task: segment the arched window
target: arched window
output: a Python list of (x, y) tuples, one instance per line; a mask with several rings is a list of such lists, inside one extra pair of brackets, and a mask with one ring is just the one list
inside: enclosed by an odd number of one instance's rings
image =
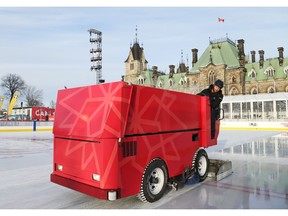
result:
[(251, 94), (258, 94), (258, 91), (256, 87), (253, 87), (251, 90)]
[(271, 77), (273, 77), (275, 75), (275, 71), (273, 67), (271, 66), (269, 66), (265, 71), (264, 73)]
[(288, 75), (288, 67), (287, 65), (284, 69), (284, 74)]
[(145, 80), (144, 79), (143, 77), (139, 77), (138, 80), (138, 84), (140, 85), (144, 85)]
[(238, 95), (239, 94), (238, 90), (234, 87), (232, 87), (230, 91), (230, 95)]
[(232, 78), (232, 83), (236, 83), (236, 77), (234, 75)]
[(209, 84), (208, 82), (209, 86), (210, 84), (214, 84), (215, 80), (216, 82), (215, 77), (215, 73), (212, 69), (208, 74), (208, 80)]
[(179, 82), (179, 85), (183, 86), (185, 83), (185, 82), (182, 77)]
[(182, 86), (183, 86), (188, 82), (189, 82), (186, 76), (181, 76), (181, 78), (179, 82), (177, 83)]
[(170, 77), (169, 82), (169, 86), (172, 87), (173, 85), (173, 81)]
[(251, 78), (256, 78), (256, 72), (253, 68), (249, 73), (248, 76)]
[(267, 93), (275, 93), (276, 92), (274, 88), (275, 87), (270, 86), (267, 91)]

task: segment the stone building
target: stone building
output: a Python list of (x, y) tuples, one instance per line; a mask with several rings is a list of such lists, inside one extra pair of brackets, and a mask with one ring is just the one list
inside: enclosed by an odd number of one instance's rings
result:
[(174, 64), (169, 65), (169, 75), (157, 70), (157, 66), (153, 66), (151, 70), (147, 68), (148, 61), (145, 59), (144, 50), (139, 44), (136, 39), (134, 43), (125, 62), (126, 70), (125, 75), (121, 77), (123, 81), (149, 86), (196, 94), (207, 87), (217, 79), (224, 80), (224, 86), (223, 91), (225, 96), (234, 95), (243, 95), (269, 93), (284, 92), (288, 92), (288, 58), (283, 57), (284, 47), (278, 47), (279, 57), (268, 59), (264, 59), (264, 50), (259, 50), (259, 62), (254, 61), (256, 52), (251, 50), (251, 60), (249, 55), (245, 54), (244, 45), (244, 39), (237, 40), (237, 44), (227, 37), (216, 40), (210, 40), (208, 46), (198, 60), (198, 48), (192, 48), (192, 68), (184, 64), (183, 57), (177, 69)]

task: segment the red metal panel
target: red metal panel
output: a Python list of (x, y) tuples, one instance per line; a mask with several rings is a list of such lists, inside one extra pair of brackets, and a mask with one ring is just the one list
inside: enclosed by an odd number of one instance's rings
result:
[(114, 138), (123, 137), (127, 116), (132, 89), (132, 87), (123, 82), (116, 82), (114, 83), (110, 83), (62, 90), (58, 91), (56, 110), (53, 132), (55, 136), (68, 137), (80, 137), (91, 140), (99, 138)]
[(200, 102), (201, 112), (200, 114), (201, 118), (200, 120), (201, 124), (201, 137), (200, 142), (202, 147), (206, 148), (217, 144), (217, 140), (219, 133), (220, 124), (220, 120), (217, 120), (216, 122), (215, 133), (214, 139), (211, 139), (211, 109), (209, 99), (210, 98), (206, 97), (200, 96), (201, 100)]
[(200, 142), (202, 147), (206, 148), (208, 145), (208, 143), (211, 138), (211, 122), (210, 118), (211, 114), (210, 110), (209, 99), (208, 97), (199, 96), (200, 98), (200, 104), (201, 110), (200, 114), (201, 118), (200, 120), (201, 126), (201, 135)]
[[(78, 140), (74, 140), (55, 138), (54, 141), (54, 164), (59, 164), (63, 166), (63, 171), (56, 171), (59, 175), (75, 177), (80, 181), (99, 187), (103, 189), (112, 188), (118, 188), (118, 141), (115, 139), (103, 139), (100, 141), (93, 142), (89, 142)], [(96, 181), (92, 180), (92, 174), (100, 174), (100, 183)]]
[(134, 84), (133, 94), (131, 98), (131, 106), (128, 119), (126, 134), (138, 134), (158, 132), (193, 129), (200, 128), (200, 118), (199, 114), (200, 110), (200, 96), (193, 95), (184, 93), (160, 89), (135, 85)]

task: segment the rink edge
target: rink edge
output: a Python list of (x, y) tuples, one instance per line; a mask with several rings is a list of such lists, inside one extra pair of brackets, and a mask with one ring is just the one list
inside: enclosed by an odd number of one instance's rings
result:
[(31, 132), (35, 131), (33, 132), (44, 131), (52, 131), (53, 127), (46, 127), (40, 128), (39, 126), (36, 130), (32, 130), (34, 129), (30, 127), (28, 128), (9, 128), (5, 127), (7, 128), (1, 128), (0, 126), (0, 133), (3, 132)]
[(258, 127), (252, 127), (254, 128), (250, 127), (220, 127), (220, 130), (257, 130), (272, 131), (288, 131), (287, 127), (279, 128), (272, 128), (270, 127), (271, 128), (266, 127), (268, 128)]
[[(287, 127), (272, 128), (254, 127), (234, 127), (228, 126), (230, 127), (220, 127), (220, 130), (254, 130), (279, 131), (288, 131)], [(3, 132), (34, 132), (33, 128), (13, 128), (1, 128), (0, 126), (0, 133)], [(52, 131), (53, 129), (53, 127), (38, 127), (35, 131)]]

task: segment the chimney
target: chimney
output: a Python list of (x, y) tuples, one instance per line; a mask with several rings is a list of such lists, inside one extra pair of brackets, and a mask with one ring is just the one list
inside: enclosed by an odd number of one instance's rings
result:
[(251, 50), (252, 63), (256, 62), (255, 61), (255, 53), (257, 53), (253, 50), (252, 52)]
[(158, 67), (156, 66), (152, 66), (153, 75), (157, 75), (157, 73)]
[(153, 86), (156, 87), (158, 76), (158, 72), (157, 74), (158, 67), (156, 66), (152, 66), (153, 76), (152, 74)]
[(173, 77), (173, 75), (175, 72), (175, 65), (169, 65), (170, 70), (169, 74), (169, 78)]
[(193, 50), (192, 48), (192, 59), (193, 57), (192, 62), (192, 68), (196, 62), (197, 64), (198, 58), (198, 49), (194, 48)]
[(279, 65), (282, 66), (283, 64), (283, 54), (284, 48), (282, 47), (278, 47), (279, 56), (278, 60), (279, 58)]
[(260, 66), (260, 68), (263, 68), (264, 62), (264, 51), (262, 50), (257, 51), (259, 52), (260, 58), (259, 62)]
[(245, 60), (244, 45), (244, 40), (242, 39), (240, 39), (236, 42), (238, 42), (238, 45), (237, 45), (239, 52), (239, 60), (240, 66), (244, 66), (245, 64)]

